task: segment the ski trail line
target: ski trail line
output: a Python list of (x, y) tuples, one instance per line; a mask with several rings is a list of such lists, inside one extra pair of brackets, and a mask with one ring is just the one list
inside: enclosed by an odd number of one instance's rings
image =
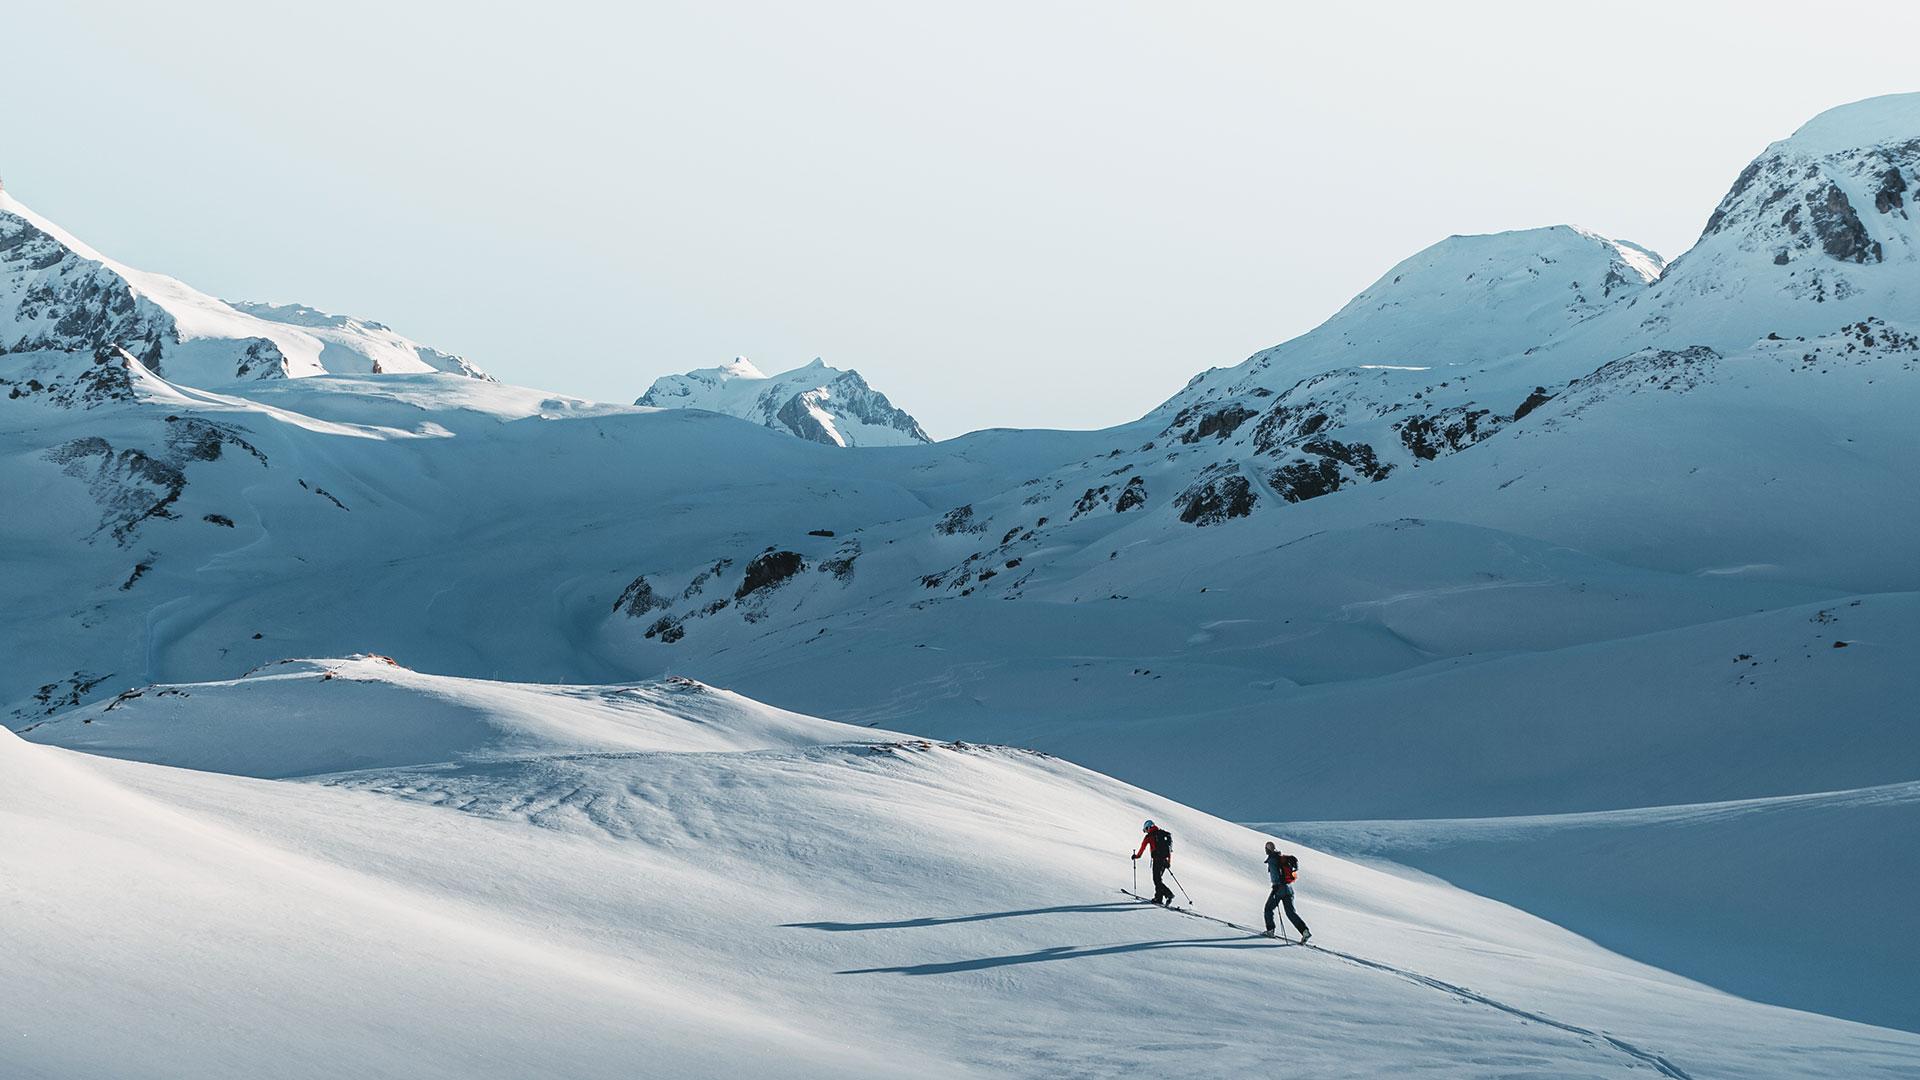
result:
[[(1603, 1032), (1583, 1028), (1508, 1004), (1458, 985), (1388, 964), (1318, 945), (1295, 943), (1302, 947), (1320, 952), (1356, 965), (1399, 977), (1410, 982), (1446, 993), (1467, 1002), (1480, 1004), (1520, 1018), (1586, 1038), (1600, 1040), (1616, 1050), (1650, 1066), (1671, 1080), (1694, 1080), (1689, 1074), (1665, 1057)], [(1257, 933), (1249, 928), (1188, 909), (1170, 908), (1173, 912), (1199, 918), (1242, 931)], [(1142, 902), (1151, 902), (1123, 888), (1122, 893)]]

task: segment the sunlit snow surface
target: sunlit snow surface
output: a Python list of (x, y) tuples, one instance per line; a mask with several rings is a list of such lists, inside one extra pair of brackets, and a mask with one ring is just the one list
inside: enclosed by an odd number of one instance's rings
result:
[[(76, 755), (0, 733), (0, 858), (27, 872), (9, 880), (8, 979), (0, 983), (9, 1076), (376, 1076), (1103, 1075), (1176, 1069), (1191, 1075), (1260, 1075), (1283, 1040), (1290, 1069), (1314, 1076), (1443, 1075), (1898, 1076), (1920, 1064), (1920, 1038), (1741, 1001), (1615, 956), (1511, 907), (1302, 849), (1301, 907), (1324, 950), (1285, 945), (1125, 900), (1137, 821), (1149, 814), (1176, 832), (1176, 873), (1201, 909), (1250, 924), (1265, 893), (1259, 835), (1052, 758), (1004, 748), (929, 743), (797, 717), (686, 681), (619, 687), (508, 686), (424, 676), (367, 658), (278, 665), (236, 682), (157, 688), (38, 727), (27, 737), (175, 763), (218, 750), (223, 769), (303, 779), (265, 780)], [(391, 734), (332, 773), (315, 746), (365, 746), (374, 728)]]

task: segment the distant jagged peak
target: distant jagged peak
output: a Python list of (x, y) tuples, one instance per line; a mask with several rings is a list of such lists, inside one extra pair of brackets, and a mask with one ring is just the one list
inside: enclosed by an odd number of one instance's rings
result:
[(903, 445), (932, 442), (916, 420), (871, 387), (857, 371), (832, 368), (818, 357), (800, 366), (769, 376), (742, 355), (725, 364), (658, 378), (634, 404), (649, 407), (705, 410), (735, 416), (812, 441), (839, 446)]
[(745, 356), (736, 356), (731, 361), (717, 369), (719, 373), (729, 378), (764, 379), (769, 377), (764, 373)]

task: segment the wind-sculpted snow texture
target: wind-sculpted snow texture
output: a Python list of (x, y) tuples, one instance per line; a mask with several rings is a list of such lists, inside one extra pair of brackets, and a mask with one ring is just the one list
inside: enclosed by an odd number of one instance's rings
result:
[[(423, 369), (197, 383), (164, 319), (107, 305), (114, 338), (55, 338), (59, 317), (11, 315), (0, 360), (0, 706), (9, 727), (68, 732), (120, 694), (153, 684), (225, 682), (289, 656), (391, 655), (415, 669), (472, 679), (621, 684), (674, 674), (811, 714), (971, 742), (1023, 744), (1238, 821), (1440, 819), (1632, 811), (1775, 798), (1920, 781), (1920, 295), (1916, 295), (1915, 184), (1920, 184), (1920, 95), (1848, 105), (1765, 150), (1672, 265), (1643, 249), (1570, 226), (1443, 240), (1393, 269), (1319, 328), (1233, 366), (1207, 371), (1137, 422), (1098, 432), (984, 431), (929, 446), (884, 423), (869, 431), (830, 411), (819, 442), (779, 420), (793, 396), (609, 405)], [(1798, 1008), (1914, 1026), (1911, 1012), (1872, 1007), (1846, 944), (1874, 914), (1866, 889), (1822, 894), (1793, 985), (1753, 977), (1770, 944), (1734, 935), (1703, 951), (1592, 918), (1593, 910), (1475, 871), (1496, 898), (1536, 901), (1633, 958)], [(39, 219), (0, 260), (8, 282), (55, 254), (83, 280), (87, 259), (137, 283)], [(1727, 873), (1687, 895), (1700, 919), (1739, 925), (1760, 873)], [(220, 307), (288, 335), (352, 329), (319, 313)], [(1884, 967), (1920, 964), (1913, 936), (1870, 938)], [(870, 450), (880, 427), (911, 444)], [(714, 386), (782, 382), (735, 373)]]
[(11, 907), (0, 1007), (14, 1027), (0, 1054), (10, 1076), (474, 1076), (1098, 1076), (1126, 1072), (1256, 1076), (1271, 1068), (1274, 1001), (1303, 1019), (1285, 1037), (1288, 1068), (1312, 1076), (1440, 1075), (1897, 1077), (1920, 1061), (1920, 1037), (1747, 1002), (1624, 959), (1526, 914), (1439, 883), (1407, 880), (1298, 846), (1317, 947), (1291, 946), (1124, 899), (1131, 835), (1146, 814), (1175, 830), (1179, 878), (1205, 911), (1250, 921), (1265, 891), (1259, 834), (1031, 750), (922, 740), (789, 714), (688, 680), (596, 687), (513, 685), (421, 675), (374, 656), (278, 664), (226, 683), (148, 687), (35, 727), (26, 738), (128, 759), (88, 757), (0, 733), (0, 856), (32, 883), (31, 903)]
[(635, 404), (648, 407), (701, 409), (736, 416), (810, 441), (839, 446), (890, 446), (932, 442), (916, 420), (867, 384), (858, 372), (828, 368), (821, 360), (769, 377), (744, 357), (737, 357), (725, 366), (659, 378)]

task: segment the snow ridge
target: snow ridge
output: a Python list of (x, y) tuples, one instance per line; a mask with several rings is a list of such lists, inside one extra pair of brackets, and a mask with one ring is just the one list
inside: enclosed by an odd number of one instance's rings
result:
[(230, 305), (167, 276), (137, 270), (107, 258), (0, 189), (0, 354), (46, 350), (90, 353), (110, 347), (126, 350), (152, 371), (180, 384), (214, 386), (253, 380), (337, 373), (410, 373), (445, 372), (477, 378), (488, 378), (465, 360), (412, 342), (381, 324), (322, 314), (304, 306)]
[(857, 371), (843, 371), (827, 366), (819, 357), (801, 367), (768, 377), (745, 357), (737, 357), (727, 365), (659, 378), (634, 404), (658, 408), (699, 409), (738, 417), (815, 442), (844, 447), (924, 444), (932, 441), (914, 418), (867, 384)]

